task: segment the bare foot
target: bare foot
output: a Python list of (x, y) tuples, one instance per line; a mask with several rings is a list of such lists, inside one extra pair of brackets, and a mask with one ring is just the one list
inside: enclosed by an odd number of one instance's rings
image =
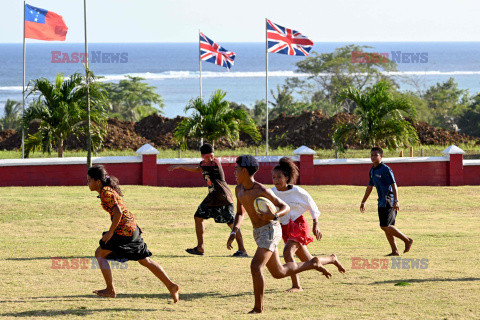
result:
[(405, 243), (405, 248), (404, 253), (410, 252), (409, 251), (413, 243), (413, 239), (412, 238), (408, 238), (409, 241)]
[(179, 301), (179, 295), (178, 290), (179, 292), (179, 286), (176, 284), (174, 284), (168, 288), (169, 291), (175, 303)]
[(341, 273), (345, 273), (346, 271), (343, 266), (342, 266), (338, 260), (337, 256), (334, 254), (333, 254), (330, 256), (334, 259), (333, 264), (337, 267), (339, 272)]
[(263, 313), (263, 310), (259, 310), (254, 308), (255, 309), (253, 309), (249, 312), (247, 313), (250, 314), (256, 314)]
[(285, 291), (289, 293), (299, 292), (303, 291), (303, 288), (301, 287), (293, 287), (287, 290)]
[(314, 268), (318, 271), (323, 273), (328, 280), (331, 276), (331, 275), (323, 266), (320, 262), (318, 257), (314, 257), (310, 260), (313, 264)]
[(400, 256), (399, 252), (392, 252), (392, 253), (385, 255), (388, 256)]
[(115, 298), (116, 297), (116, 293), (114, 289), (104, 289), (102, 290), (94, 290), (93, 293), (94, 293), (101, 297)]

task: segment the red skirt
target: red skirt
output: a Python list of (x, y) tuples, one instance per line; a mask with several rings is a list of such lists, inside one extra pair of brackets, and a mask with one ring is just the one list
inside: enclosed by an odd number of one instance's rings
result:
[(285, 243), (289, 240), (295, 241), (303, 245), (307, 245), (313, 241), (313, 237), (309, 235), (310, 231), (307, 223), (303, 215), (293, 221), (291, 219), (287, 225), (281, 225), (282, 229), (282, 237)]

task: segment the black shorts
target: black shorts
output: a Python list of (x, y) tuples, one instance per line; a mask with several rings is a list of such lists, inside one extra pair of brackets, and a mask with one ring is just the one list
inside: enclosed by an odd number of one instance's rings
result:
[(386, 227), (391, 225), (394, 226), (396, 218), (397, 212), (393, 210), (392, 206), (391, 206), (387, 203), (387, 207), (378, 207), (378, 214), (381, 228), (382, 227)]
[(221, 223), (232, 224), (235, 218), (234, 205), (232, 204), (217, 207), (207, 206), (202, 202), (199, 206), (194, 216), (199, 218), (206, 219), (213, 218), (216, 223)]

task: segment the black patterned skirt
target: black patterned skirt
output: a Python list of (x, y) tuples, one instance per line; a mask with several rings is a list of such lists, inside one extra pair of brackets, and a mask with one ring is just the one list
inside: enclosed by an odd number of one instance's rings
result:
[[(115, 233), (107, 243), (101, 240), (99, 242), (101, 249), (113, 251), (107, 257), (108, 260), (122, 260), (120, 261), (133, 260), (137, 261), (151, 256), (152, 254), (148, 249), (146, 244), (141, 236), (142, 230), (138, 226), (132, 235), (133, 236), (122, 236)], [(103, 232), (102, 236), (103, 235), (108, 232)]]

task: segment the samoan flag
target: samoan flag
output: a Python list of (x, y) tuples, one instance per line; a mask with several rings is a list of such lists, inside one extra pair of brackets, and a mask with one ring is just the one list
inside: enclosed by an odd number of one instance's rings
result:
[(228, 70), (234, 65), (235, 53), (228, 51), (216, 43), (200, 32), (200, 59), (204, 61), (210, 62), (227, 68)]
[(268, 52), (279, 53), (288, 55), (303, 56), (308, 56), (311, 49), (312, 49), (313, 43), (311, 40), (297, 31), (280, 26), (274, 23), (267, 19), (267, 36)]
[(52, 41), (65, 41), (68, 28), (65, 23), (63, 17), (53, 12), (26, 4), (25, 7), (25, 38)]

